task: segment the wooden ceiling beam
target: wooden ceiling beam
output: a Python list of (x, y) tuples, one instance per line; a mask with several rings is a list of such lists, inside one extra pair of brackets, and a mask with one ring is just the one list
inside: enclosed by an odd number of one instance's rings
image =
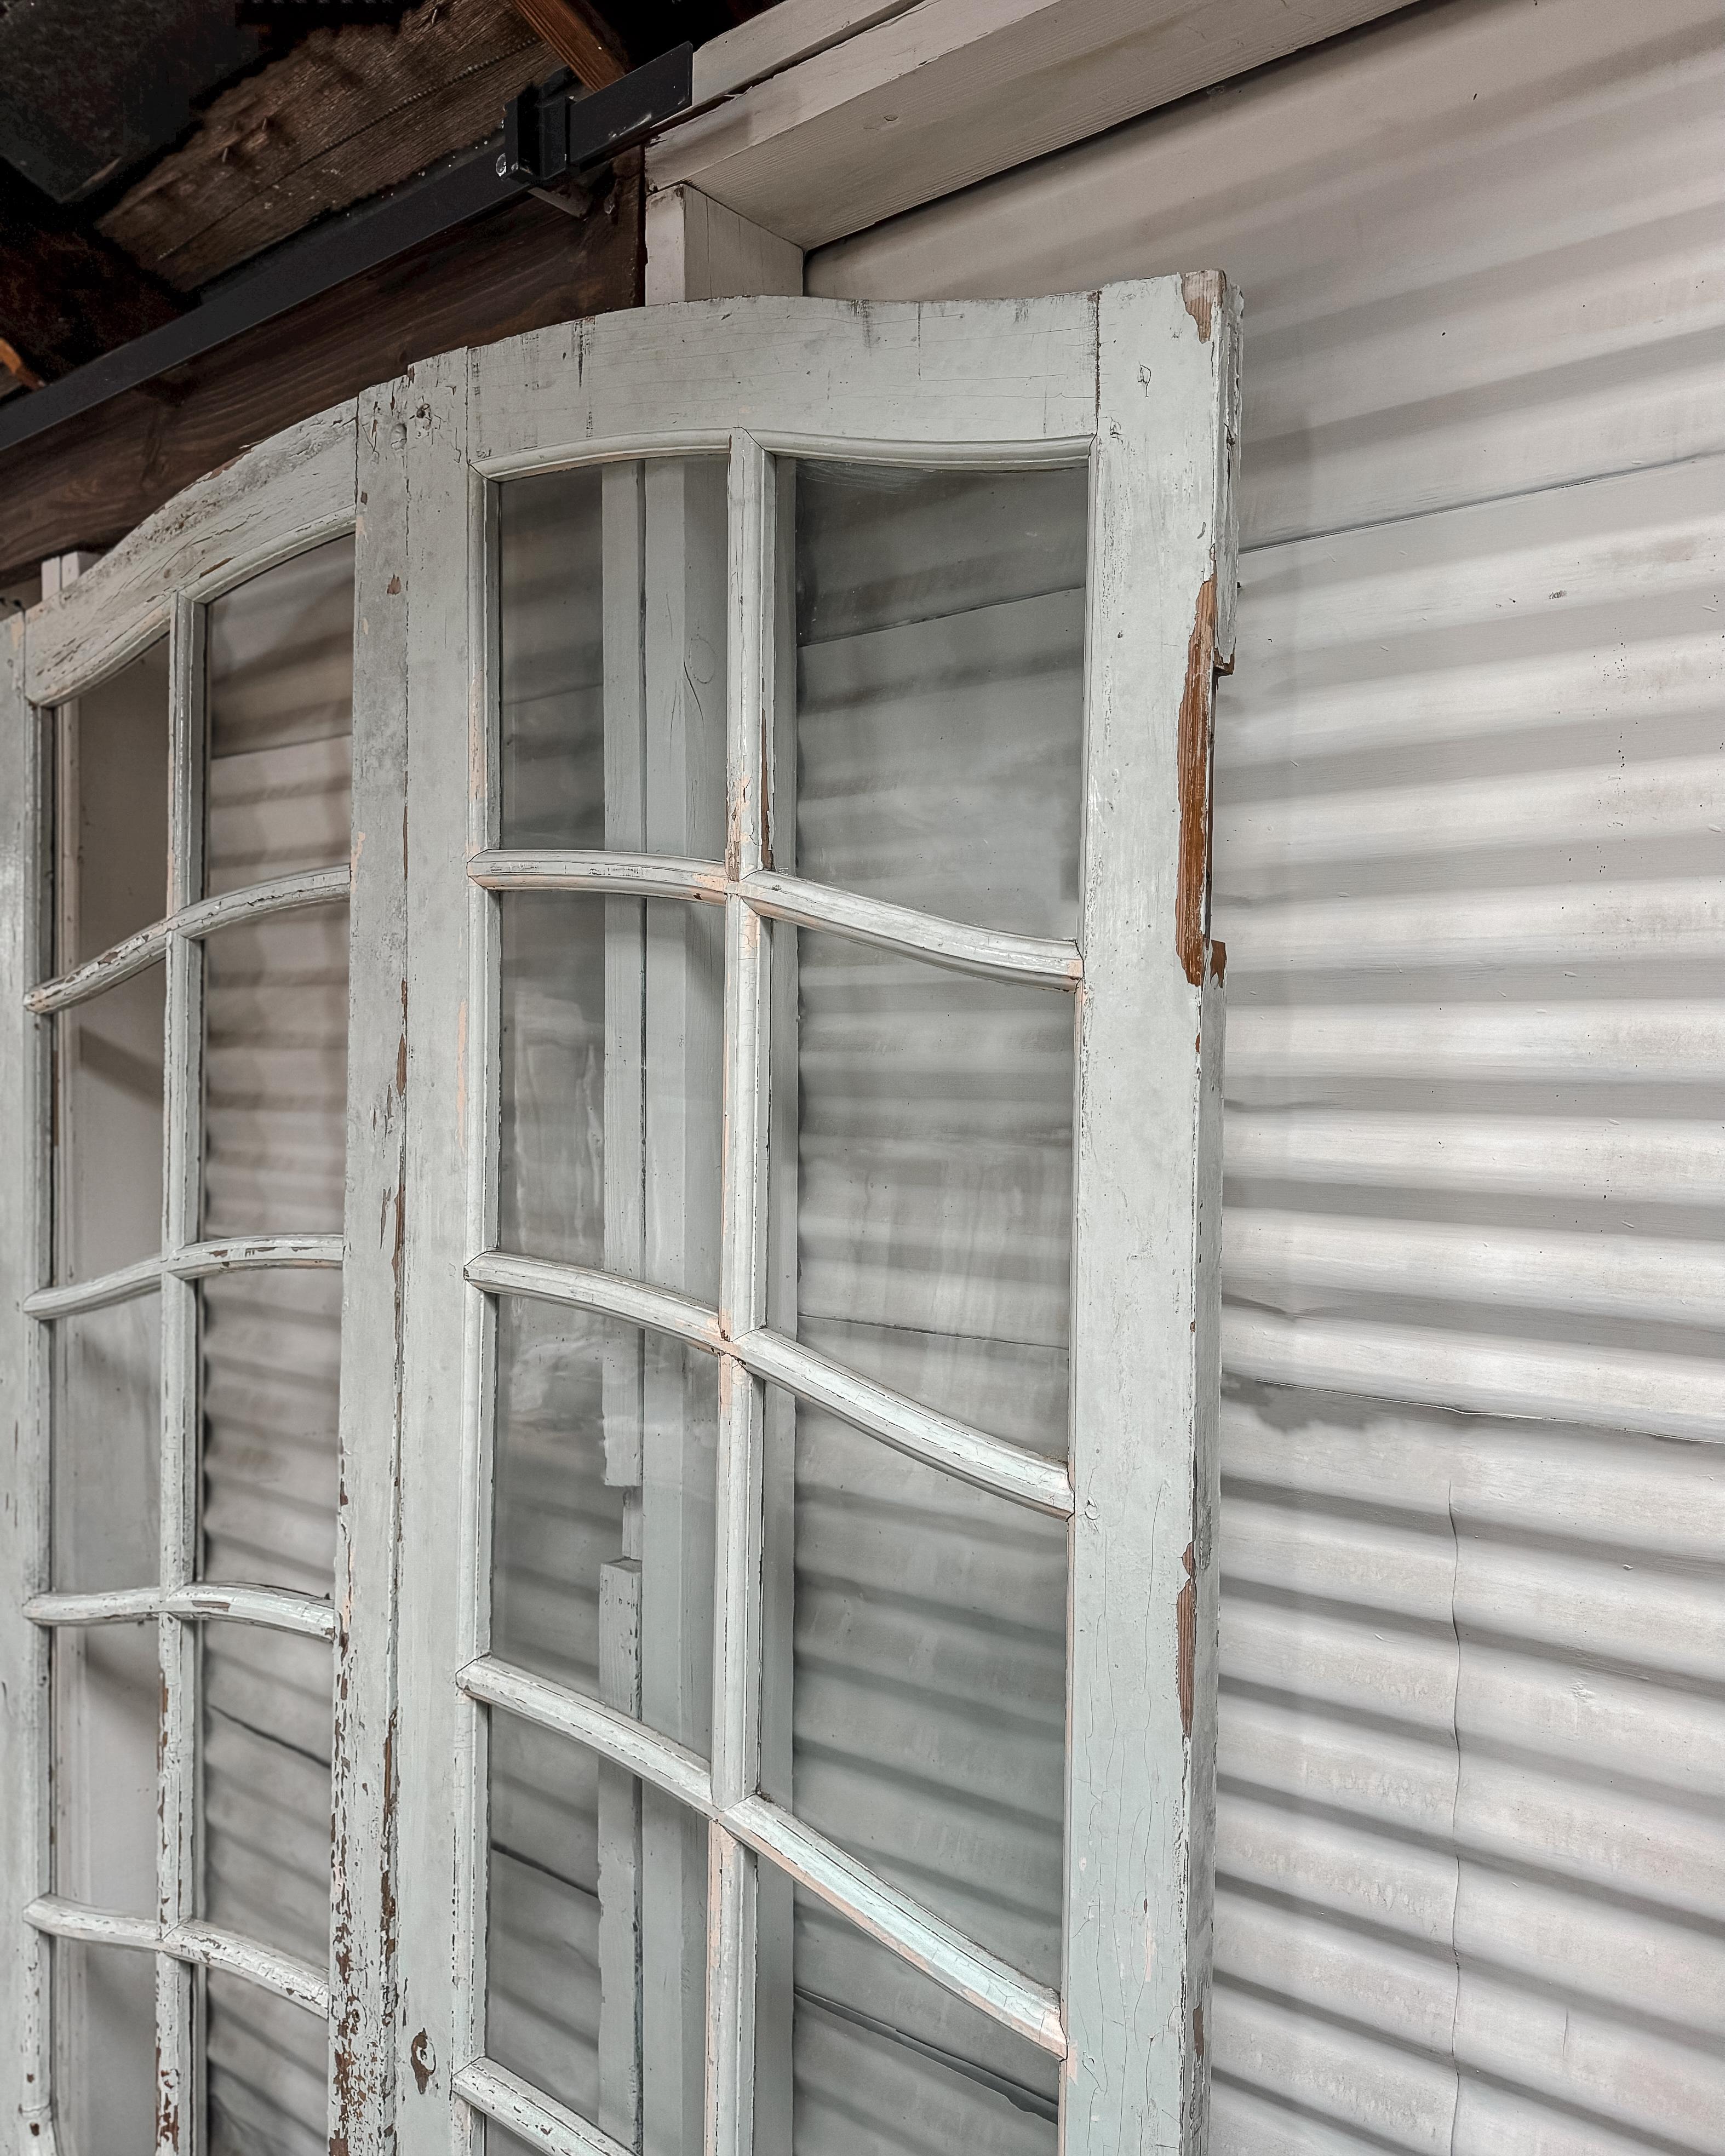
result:
[(316, 221), (405, 182), (443, 157), (483, 141), (500, 126), (505, 105), (525, 87), (552, 73), (557, 60), (508, 0), (421, 0), (396, 23), (352, 23), (314, 28), (284, 57), (221, 94), (187, 141), (161, 159), (101, 220), (102, 232), (178, 290), (191, 291)]
[(0, 362), (8, 375), (29, 388), (57, 378), (115, 346), (172, 320), (183, 310), (183, 302), (114, 246), (4, 164), (0, 162)]
[(603, 88), (629, 70), (630, 59), (617, 32), (590, 0), (512, 0), (520, 17), (589, 90)]

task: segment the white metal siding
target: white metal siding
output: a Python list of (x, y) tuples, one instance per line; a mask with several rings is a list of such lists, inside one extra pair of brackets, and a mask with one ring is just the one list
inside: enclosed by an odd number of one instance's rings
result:
[(1725, 532), (1725, 22), (1713, 0), (1485, 0), (1429, 8), (812, 256), (809, 290), (862, 297), (1041, 292), (1215, 263), (1245, 289), (1248, 331), (1239, 667), (1218, 711), (1217, 929), (1229, 946), (1223, 1698), (1214, 2051), (1216, 2156), (1377, 2150), (1482, 2156), (1594, 2156), (1725, 2149), (1725, 1653), (1721, 1076), (1722, 532)]

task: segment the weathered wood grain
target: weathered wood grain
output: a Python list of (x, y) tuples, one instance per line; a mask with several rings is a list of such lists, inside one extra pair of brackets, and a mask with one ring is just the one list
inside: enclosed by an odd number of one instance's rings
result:
[(510, 0), (423, 0), (395, 23), (352, 23), (312, 28), (290, 52), (217, 97), (187, 142), (162, 158), (100, 221), (101, 232), (146, 269), (186, 293), (320, 218), (405, 181), (442, 156), (478, 142), (497, 130), (507, 100), (554, 68), (557, 60)]
[(622, 40), (598, 9), (585, 0), (511, 0), (520, 17), (588, 89), (598, 89), (616, 80), (629, 69), (629, 59)]
[(334, 1848), (329, 1984), (331, 2017), (331, 2148), (343, 2156), (380, 2156), (391, 2146), (396, 2087), (398, 1727), (396, 1690), (405, 1280), (407, 1073), (406, 767), (408, 605), (405, 518), (388, 393), (369, 392), (356, 410), (355, 595), (344, 1235), (335, 1599)]

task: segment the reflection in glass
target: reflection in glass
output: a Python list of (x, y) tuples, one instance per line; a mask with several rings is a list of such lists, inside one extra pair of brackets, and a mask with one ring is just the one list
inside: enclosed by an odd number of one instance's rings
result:
[(592, 1753), (505, 1713), (490, 1717), (491, 1838), (485, 2041), (488, 2056), (589, 2120), (599, 2121), (601, 1988), (599, 1907), (600, 1764)]
[(56, 1226), (55, 1279), (63, 1281), (90, 1280), (158, 1251), (162, 1237), (164, 968), (159, 963), (60, 1014), (57, 1019), (59, 1111), (56, 1132), (61, 1194)]
[(503, 1297), (497, 1321), (498, 1380), (495, 1447), (492, 1650), (503, 1658), (643, 1718), (663, 1733), (704, 1753), (710, 1744), (716, 1367), (712, 1359), (673, 1340), (593, 1313)]
[(149, 1585), (157, 1580), (159, 1566), (160, 1306), (154, 1292), (105, 1308), (61, 1319), (56, 1323), (51, 1486), (53, 1584), (59, 1592)]
[(97, 2156), (97, 2152), (148, 2149), (153, 2147), (156, 2110), (155, 1957), (138, 1951), (55, 1939), (52, 1949), (56, 2066), (54, 2110), (72, 2156)]
[(716, 1301), (719, 1254), (719, 1153), (722, 1089), (723, 916), (717, 906), (542, 893), (509, 893), (503, 896), (499, 1240), (506, 1250), (614, 1271), (684, 1291), (710, 1305)]
[(353, 541), (344, 536), (275, 566), (214, 602), (208, 613), (208, 695), (209, 751), (205, 888), (210, 895), (349, 859), (353, 626)]
[(680, 2148), (700, 2146), (704, 2079), (706, 1827), (703, 1820), (578, 1747), (495, 1712), (491, 1717), (492, 1837), (487, 1946), (486, 2054), (627, 2147)]
[(604, 844), (604, 683), (603, 554), (603, 467), (591, 467), (515, 480), (500, 489), (498, 517), (501, 588), (502, 836), (506, 845), (596, 847)]
[(155, 1625), (143, 1624), (58, 1629), (53, 1636), (54, 1768), (55, 1792), (54, 1879), (57, 1893), (86, 1905), (153, 1919), (156, 1912), (157, 1761), (160, 1682)]
[(954, 919), (1018, 932), (1073, 937), (1077, 923), (1087, 475), (1083, 466), (1030, 472), (918, 471), (807, 462), (796, 466), (797, 873)]
[(203, 1578), (285, 1587), (326, 1598), (332, 1591), (338, 1493), (337, 1430), (342, 1276), (337, 1270), (282, 1270), (217, 1275), (203, 1286)]
[(205, 1166), (203, 1236), (211, 1240), (248, 1235), (339, 1232), (343, 1220), (348, 916), (346, 905), (324, 905), (283, 913), (215, 933), (205, 942)]
[(203, 1661), (205, 1913), (209, 1920), (324, 1968), (329, 1947), (333, 1671), (331, 1648), (321, 1640), (232, 1624), (205, 1626)]
[(1065, 1522), (970, 1486), (898, 1454), (806, 1404), (797, 1408), (793, 1791), (796, 1813), (1014, 1966), (1051, 1985), (1060, 1981), (1064, 1806), (1066, 1562)]
[(61, 711), (59, 781), (61, 801), (57, 971), (68, 971), (162, 917), (167, 910), (169, 704), (167, 640), (162, 637), (139, 657)]
[(798, 1337), (865, 1374), (985, 1430), (1059, 1458), (1065, 1450), (1075, 1017), (1072, 998), (1053, 991), (981, 980), (822, 932), (798, 934), (799, 1101), (796, 1170), (796, 1312)]
[(719, 859), (723, 853), (726, 670), (727, 469), (724, 457), (701, 456), (588, 467), (512, 480), (498, 488), (501, 712), (501, 839), (506, 847), (599, 848)]
[(213, 1970), (206, 1976), (208, 2156), (324, 2156), (328, 2146), (327, 2096), (329, 2036), (327, 2025), (298, 2006), (226, 1972)]
[(793, 2023), (794, 2145), (798, 2156), (851, 2156), (857, 2147), (856, 2092), (866, 2089), (870, 2147), (911, 2156), (1053, 2156), (1057, 2145), (1059, 2066), (1052, 2057), (952, 1994), (798, 1890), (794, 1928), (797, 1986)]

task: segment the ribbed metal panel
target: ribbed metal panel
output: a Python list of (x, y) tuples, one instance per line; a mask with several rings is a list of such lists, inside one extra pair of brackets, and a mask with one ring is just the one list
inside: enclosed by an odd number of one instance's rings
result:
[(1218, 2156), (1609, 2156), (1725, 2149), (1725, 1596), (1722, 1070), (1721, 547), (1725, 522), (1725, 342), (1721, 342), (1725, 26), (1713, 4), (1503, 0), (1430, 8), (813, 257), (809, 290), (864, 297), (1045, 291), (1219, 262), (1247, 293), (1245, 490), (1239, 666), (1219, 702), (1215, 911), (1229, 952), (1224, 1591), (1214, 2145)]

